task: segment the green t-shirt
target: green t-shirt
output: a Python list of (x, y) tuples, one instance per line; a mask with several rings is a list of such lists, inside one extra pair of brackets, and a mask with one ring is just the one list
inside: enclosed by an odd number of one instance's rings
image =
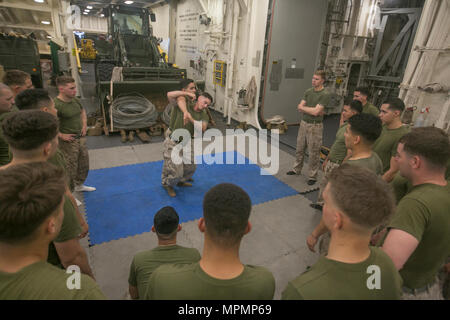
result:
[(269, 300), (273, 299), (275, 288), (275, 281), (271, 272), (262, 267), (245, 265), (244, 270), (237, 278), (226, 280), (222, 280), (211, 277), (203, 271), (198, 263), (185, 265), (164, 265), (155, 270), (151, 276), (145, 296), (145, 300)]
[(406, 134), (410, 131), (410, 127), (403, 125), (402, 127), (395, 129), (389, 129), (384, 125), (380, 136), (373, 145), (373, 149), (378, 155), (382, 161), (383, 165), (383, 173), (390, 169), (390, 162), (391, 158), (395, 156), (397, 149), (398, 141)]
[(374, 105), (369, 102), (367, 102), (363, 107), (363, 108), (362, 112), (365, 113), (371, 114), (378, 117), (380, 112), (377, 107), (374, 106)]
[[(329, 103), (330, 99), (330, 95), (325, 88), (319, 91), (315, 91), (314, 88), (309, 88), (311, 89), (306, 90), (304, 94), (303, 99), (306, 103), (306, 107), (314, 108), (319, 104), (325, 107), (324, 112), (327, 113)], [(303, 114), (303, 121), (310, 123), (315, 122), (323, 122), (323, 116), (314, 116), (304, 113)]]
[[(187, 129), (190, 133), (193, 138), (194, 134), (194, 126), (190, 121), (184, 126), (183, 114), (179, 107), (175, 104), (172, 109), (171, 116), (170, 124), (169, 126), (171, 131), (173, 132), (177, 129), (181, 129), (182, 128)], [(200, 112), (194, 111), (195, 101), (189, 100), (191, 99), (187, 99), (186, 107), (187, 105), (187, 110), (191, 115), (194, 120), (209, 123), (209, 118), (205, 109)]]
[(3, 136), (2, 127), (2, 123), (3, 121), (10, 112), (5, 112), (0, 114), (0, 166), (6, 165), (6, 164), (10, 163), (11, 159), (12, 159), (11, 154), (9, 150), (9, 146), (5, 140)]
[[(54, 240), (55, 243), (64, 242), (78, 237), (82, 230), (80, 224), (80, 222), (76, 213), (76, 209), (68, 196), (64, 194), (64, 200), (65, 200), (63, 208), (64, 213), (64, 217), (61, 229), (59, 234)], [(47, 161), (58, 167), (63, 168), (64, 172), (66, 172), (66, 163), (62, 152), (58, 149), (54, 156), (53, 156)], [(47, 261), (52, 264), (56, 266), (62, 267), (61, 262), (58, 255), (53, 243), (52, 241), (49, 246), (49, 253)]]
[(130, 269), (129, 279), (128, 280), (129, 284), (138, 288), (139, 296), (141, 299), (144, 297), (148, 282), (151, 275), (155, 269), (164, 264), (188, 264), (198, 262), (201, 257), (197, 249), (193, 248), (187, 248), (176, 245), (170, 246), (159, 246), (151, 250), (138, 253), (134, 257)]
[(341, 126), (337, 132), (335, 141), (332, 146), (329, 155), (329, 161), (331, 161), (338, 164), (341, 164), (347, 154), (347, 149), (345, 143), (345, 139), (344, 134), (346, 130), (346, 128), (348, 124), (346, 123)]
[(413, 187), (411, 191), (401, 200), (393, 217), (388, 227), (404, 231), (416, 238), (420, 243), (404, 265), (400, 272), (406, 286), (412, 289), (421, 288), (433, 281), (445, 259), (450, 255), (450, 182), (445, 187), (432, 184), (424, 184)]
[[(413, 186), (412, 186), (411, 182), (402, 176), (401, 176), (399, 172), (394, 176), (394, 177), (390, 184), (395, 194), (397, 203), (407, 194), (411, 191)], [(447, 163), (447, 165), (445, 177), (446, 180), (450, 181), (450, 159)]]
[(79, 100), (75, 98), (70, 102), (64, 102), (58, 98), (54, 98), (55, 107), (58, 112), (59, 123), (60, 127), (59, 129), (61, 133), (68, 134), (80, 134), (82, 129), (81, 113), (83, 108)]
[[(66, 283), (73, 274), (69, 274), (43, 261), (28, 266), (15, 273), (10, 273), (0, 272), (0, 300), (102, 300), (106, 299), (96, 283), (88, 276), (80, 273), (80, 289), (69, 290)], [(73, 284), (76, 281), (68, 281)]]
[(379, 157), (375, 152), (372, 152), (372, 156), (368, 158), (359, 159), (355, 160), (347, 160), (347, 163), (352, 165), (356, 165), (370, 169), (378, 175), (382, 175), (383, 173), (383, 166), (382, 162)]
[[(360, 263), (349, 264), (328, 259), (322, 255), (315, 265), (292, 281), (289, 282), (282, 294), (282, 300), (400, 300), (402, 293), (402, 280), (391, 259), (379, 248), (370, 247), (371, 253), (368, 259)], [(379, 267), (380, 283), (380, 288), (369, 289), (368, 284), (373, 285), (377, 282), (369, 278), (376, 275), (376, 271), (371, 270), (370, 266), (375, 266)]]

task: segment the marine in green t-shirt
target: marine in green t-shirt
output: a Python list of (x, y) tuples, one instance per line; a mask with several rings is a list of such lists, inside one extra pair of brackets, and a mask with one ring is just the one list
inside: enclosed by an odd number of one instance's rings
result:
[[(24, 300), (63, 299), (105, 299), (92, 279), (82, 275), (75, 269), (75, 273), (67, 273), (51, 265), (46, 262), (48, 245), (58, 234), (64, 219), (63, 206), (65, 187), (65, 178), (62, 170), (47, 162), (33, 162), (12, 165), (0, 171), (0, 202), (2, 206), (0, 213), (0, 232), (1, 246), (9, 249), (0, 251), (0, 300), (20, 299)], [(36, 124), (39, 128), (49, 121), (54, 121), (53, 131), (56, 138), (57, 130), (56, 118), (45, 113), (34, 113)], [(19, 112), (16, 120), (25, 115), (32, 117), (33, 113), (27, 115)]]
[(400, 271), (405, 286), (411, 289), (421, 288), (430, 283), (434, 280), (440, 268), (450, 254), (450, 185), (448, 182), (446, 186), (441, 186), (433, 184), (424, 184), (413, 187), (411, 191), (399, 202), (396, 212), (388, 228), (401, 230), (413, 236), (419, 243), (417, 247), (405, 263)]
[(331, 161), (338, 164), (342, 163), (347, 154), (347, 149), (345, 145), (345, 139), (344, 134), (346, 130), (347, 124), (346, 122), (345, 124), (340, 127), (337, 132), (335, 141), (332, 146), (328, 157), (330, 161)]
[[(63, 209), (64, 213), (64, 218), (62, 226), (59, 234), (49, 246), (48, 262), (56, 266), (63, 268), (57, 252), (53, 242), (61, 243), (73, 239), (77, 239), (82, 231), (78, 217), (75, 209), (70, 199), (67, 195), (64, 195), (64, 200), (65, 200)], [(68, 180), (68, 176), (66, 170), (66, 163), (63, 154), (58, 148), (54, 155), (50, 158), (49, 158), (48, 162), (64, 170), (66, 181)]]
[(379, 113), (379, 112), (378, 108), (368, 101), (369, 97), (369, 89), (366, 87), (359, 87), (354, 90), (353, 97), (353, 99), (361, 102), (363, 106), (362, 114), (363, 113), (371, 114), (378, 117)]
[[(398, 173), (397, 173), (394, 178), (391, 182), (390, 184), (393, 190), (396, 197), (397, 203), (407, 194), (411, 191), (413, 187), (410, 181), (402, 176)], [(446, 170), (445, 179), (450, 182), (450, 159), (447, 163)]]
[[(314, 87), (309, 89), (304, 92), (303, 100), (306, 102), (305, 106), (308, 107), (313, 108), (321, 104), (324, 108), (325, 115), (329, 109), (330, 94), (328, 92), (325, 88), (316, 91)], [(318, 123), (323, 122), (324, 115), (323, 114), (316, 116), (311, 115), (307, 113), (303, 113), (303, 117), (302, 120), (309, 123)]]
[(368, 102), (364, 105), (363, 106), (363, 111), (361, 112), (371, 114), (375, 116), (377, 116), (379, 115), (379, 111), (372, 103)]
[(386, 125), (383, 125), (383, 129), (381, 135), (377, 140), (373, 146), (373, 150), (377, 153), (381, 160), (383, 164), (383, 173), (387, 171), (390, 167), (391, 158), (395, 156), (397, 149), (398, 142), (404, 135), (410, 131), (409, 126), (404, 125), (396, 129), (388, 129)]
[(345, 142), (346, 146), (351, 152), (351, 157), (345, 162), (352, 165), (365, 167), (379, 175), (382, 174), (382, 162), (376, 153), (372, 151), (372, 145), (381, 134), (382, 128), (381, 119), (370, 114), (363, 113), (355, 115), (349, 119), (345, 134)]
[(271, 272), (264, 268), (255, 266), (245, 265), (242, 273), (237, 277), (232, 279), (224, 280), (213, 278), (203, 271), (198, 262), (186, 265), (164, 265), (155, 270), (150, 278), (147, 291), (145, 295), (145, 299), (152, 300), (272, 300), (275, 288), (275, 281)]
[(55, 107), (58, 111), (58, 117), (60, 121), (60, 132), (64, 134), (80, 134), (82, 129), (82, 122), (81, 115), (83, 108), (80, 102), (77, 98), (73, 98), (71, 102), (65, 102), (57, 97), (54, 99)]
[(96, 283), (88, 276), (80, 273), (80, 285), (79, 289), (69, 289), (67, 283), (73, 283), (68, 279), (74, 274), (66, 272), (51, 265), (44, 261), (40, 261), (27, 266), (15, 273), (8, 273), (0, 271), (0, 300), (102, 300), (106, 299)]
[[(400, 174), (412, 183), (413, 187), (399, 202), (395, 214), (388, 224), (388, 232), (384, 240), (382, 249), (389, 255), (399, 271), (404, 281), (404, 292), (418, 298), (417, 294), (421, 293), (420, 298), (438, 298), (439, 290), (434, 291), (439, 285), (437, 275), (439, 269), (450, 254), (450, 185), (446, 178), (446, 167), (450, 159), (450, 142), (448, 134), (444, 130), (434, 127), (422, 127), (413, 129), (400, 140), (395, 158)], [(410, 292), (413, 288), (418, 290)]]
[(249, 221), (252, 205), (249, 195), (241, 188), (231, 183), (222, 183), (211, 188), (205, 195), (203, 201), (203, 217), (199, 219), (198, 228), (204, 235), (204, 249), (200, 262), (184, 265), (176, 264), (162, 265), (153, 272), (149, 280), (144, 299), (165, 300), (265, 300), (273, 299), (275, 287), (275, 281), (271, 272), (262, 267), (244, 265), (239, 259), (239, 250), (243, 237), (252, 230)]
[(339, 300), (358, 299), (400, 299), (402, 281), (396, 267), (386, 254), (379, 249), (369, 246), (371, 235), (378, 226), (390, 218), (393, 213), (394, 201), (386, 182), (373, 172), (365, 168), (344, 163), (330, 173), (327, 185), (323, 193), (324, 203), (321, 222), (313, 231), (307, 239), (308, 248), (313, 252), (320, 236), (329, 231), (332, 236), (327, 251), (327, 256), (322, 258), (310, 269), (288, 284), (282, 295), (282, 299), (335, 299)]
[(373, 152), (371, 156), (368, 158), (364, 158), (356, 159), (354, 160), (350, 159), (346, 161), (348, 164), (360, 166), (367, 168), (374, 172), (378, 175), (382, 175), (383, 173), (383, 168), (381, 160), (375, 152)]
[[(183, 113), (177, 106), (173, 106), (171, 114), (171, 118), (169, 127), (172, 132), (178, 129), (184, 128), (189, 131), (192, 137), (194, 137), (194, 125), (189, 121), (185, 126), (183, 118)], [(200, 121), (208, 123), (209, 119), (208, 115), (205, 109), (199, 111), (195, 111), (194, 108), (196, 103), (188, 98), (186, 104), (187, 110), (195, 121)]]
[(188, 264), (199, 261), (201, 257), (197, 249), (193, 248), (187, 248), (177, 245), (171, 245), (167, 246), (160, 246), (148, 251), (141, 252), (135, 255), (131, 264), (128, 281), (131, 286), (137, 287), (140, 298), (144, 298), (149, 279), (154, 270), (164, 264)]
[[(374, 247), (370, 247), (370, 255), (365, 261), (357, 263), (345, 263), (329, 259), (321, 255), (319, 261), (313, 266), (295, 279), (289, 282), (282, 294), (282, 300), (399, 300), (402, 293), (401, 288), (402, 280), (390, 258), (379, 248)], [(369, 278), (372, 274), (374, 265), (379, 270), (380, 282), (380, 289), (368, 287)]]

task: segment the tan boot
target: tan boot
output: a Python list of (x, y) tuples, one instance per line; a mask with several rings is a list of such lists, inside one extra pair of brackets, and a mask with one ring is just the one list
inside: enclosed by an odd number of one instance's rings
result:
[(179, 187), (192, 187), (193, 185), (191, 183), (185, 182), (178, 182), (177, 185)]
[(176, 197), (176, 194), (174, 190), (171, 186), (164, 186), (163, 185), (164, 189), (166, 189), (167, 192), (170, 197)]
[(134, 136), (135, 132), (134, 131), (130, 131), (129, 133), (128, 140), (131, 142), (135, 141), (134, 140)]
[(126, 131), (124, 130), (120, 130), (121, 138), (122, 143), (126, 143), (127, 142), (127, 138)]

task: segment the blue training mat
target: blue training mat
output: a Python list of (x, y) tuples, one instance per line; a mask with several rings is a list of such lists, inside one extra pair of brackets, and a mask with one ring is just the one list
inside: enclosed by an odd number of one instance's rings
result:
[[(164, 206), (173, 206), (180, 216), (180, 222), (192, 221), (202, 217), (202, 206), (203, 198), (207, 191), (214, 186), (221, 183), (233, 183), (244, 189), (249, 194), (253, 206), (262, 203), (298, 194), (296, 190), (270, 175), (260, 175), (261, 168), (255, 164), (251, 164), (245, 157), (246, 164), (224, 165), (215, 164), (211, 165), (202, 164), (198, 165), (194, 177), (194, 187), (180, 188), (175, 186), (176, 198), (170, 198), (161, 184), (161, 176), (163, 161), (95, 170), (90, 171), (86, 184), (97, 187), (97, 191), (85, 193), (86, 214), (90, 230), (90, 244), (94, 245), (135, 235), (150, 231), (153, 224), (153, 218), (156, 212)], [(243, 159), (243, 156), (233, 151), (235, 158)]]

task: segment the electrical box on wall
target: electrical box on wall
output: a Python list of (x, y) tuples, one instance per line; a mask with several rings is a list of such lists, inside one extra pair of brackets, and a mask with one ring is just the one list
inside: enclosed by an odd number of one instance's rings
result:
[(216, 84), (220, 86), (225, 87), (226, 79), (226, 63), (223, 61), (219, 60), (215, 60), (214, 63), (214, 84)]

